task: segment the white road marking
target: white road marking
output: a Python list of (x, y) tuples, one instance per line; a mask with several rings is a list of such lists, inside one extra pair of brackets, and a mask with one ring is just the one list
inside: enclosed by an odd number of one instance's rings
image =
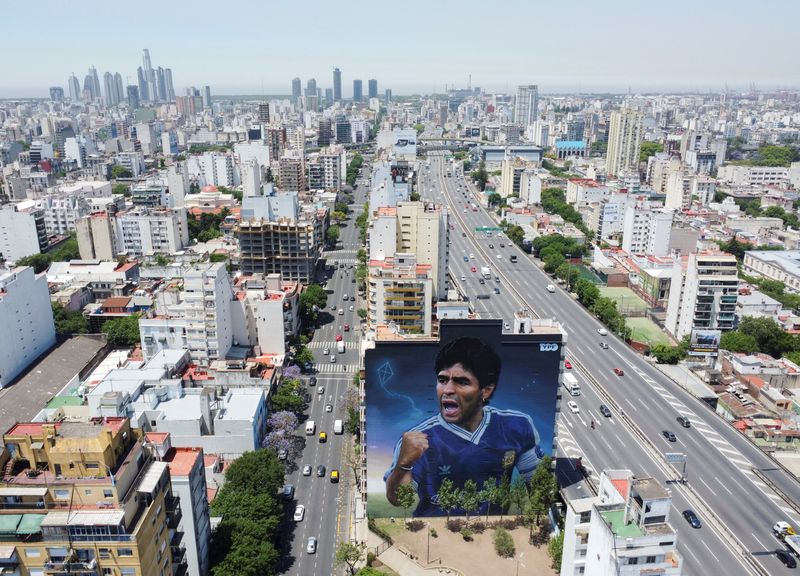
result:
[(698, 480), (705, 485), (708, 490), (713, 494), (716, 496), (716, 492), (700, 477), (698, 477)]
[(729, 493), (731, 495), (733, 495), (733, 493), (719, 478), (715, 476), (714, 479), (721, 485), (723, 489)]

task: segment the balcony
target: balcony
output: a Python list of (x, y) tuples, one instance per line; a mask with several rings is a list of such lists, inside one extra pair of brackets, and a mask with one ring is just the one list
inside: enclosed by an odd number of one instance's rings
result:
[(174, 496), (168, 496), (165, 500), (168, 527), (171, 529), (176, 529), (182, 518), (182, 512), (179, 498)]
[(171, 546), (172, 564), (179, 564), (185, 561), (186, 549), (184, 544), (181, 544), (177, 546)]
[(44, 572), (46, 576), (98, 576), (97, 563), (93, 558), (90, 562), (71, 562), (67, 561), (59, 562), (47, 562), (44, 566)]

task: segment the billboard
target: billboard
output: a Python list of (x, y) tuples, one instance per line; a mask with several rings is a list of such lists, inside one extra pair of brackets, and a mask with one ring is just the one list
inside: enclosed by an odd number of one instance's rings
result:
[[(365, 382), (368, 515), (376, 517), (397, 516), (404, 513), (397, 496), (400, 485), (412, 485), (416, 494), (411, 514), (422, 517), (464, 514), (463, 510), (439, 504), (442, 482), (448, 478), (454, 487), (461, 490), (467, 480), (474, 480), (479, 491), (489, 482), (512, 482), (519, 476), (529, 476), (544, 455), (552, 455), (560, 365), (563, 359), (562, 334), (558, 325), (538, 334), (502, 334), (502, 320), (442, 320), (439, 339), (378, 341), (365, 355)], [(506, 512), (497, 505), (483, 502), (472, 512), (498, 514)]]
[(721, 336), (721, 330), (693, 329), (691, 334), (688, 352), (689, 355), (702, 356), (717, 355)]
[(394, 154), (399, 157), (410, 157), (415, 158), (417, 153), (417, 133), (416, 129), (396, 129), (392, 132), (394, 137), (393, 148)]

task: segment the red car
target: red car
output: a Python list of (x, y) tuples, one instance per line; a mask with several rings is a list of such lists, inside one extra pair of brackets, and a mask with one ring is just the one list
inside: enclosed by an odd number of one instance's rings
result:
[(342, 335), (338, 334), (337, 334), (335, 338), (336, 342), (344, 340), (343, 339)]
[(477, 273), (477, 268), (474, 266), (471, 267), (471, 272), (475, 273), (476, 271)]
[(572, 369), (572, 365), (569, 360), (565, 360), (564, 365), (565, 368), (568, 369)]
[(350, 326), (349, 324), (345, 324), (344, 327), (344, 331), (347, 332), (350, 330)]
[(622, 369), (618, 368), (614, 368), (614, 373), (619, 376), (624, 376), (624, 372)]

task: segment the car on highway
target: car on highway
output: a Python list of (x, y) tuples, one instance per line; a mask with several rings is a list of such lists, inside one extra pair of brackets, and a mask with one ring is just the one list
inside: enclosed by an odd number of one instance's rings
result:
[(505, 248), (505, 244), (503, 243), (501, 243), (500, 246), (500, 248)]
[(343, 308), (340, 308), (338, 311), (338, 315), (344, 315), (344, 311), (345, 312)]
[(331, 306), (331, 311), (335, 311), (337, 310), (337, 306), (335, 304)]
[(599, 410), (602, 415), (606, 417), (611, 417), (612, 415), (611, 411), (610, 410), (604, 403), (599, 406)]
[(307, 541), (306, 552), (309, 554), (313, 554), (316, 552), (317, 546), (317, 538), (315, 537), (309, 537)]
[(599, 344), (602, 349), (608, 349), (609, 347), (609, 345), (605, 342), (600, 342)]
[(317, 377), (315, 376), (311, 376), (309, 379), (308, 384), (313, 387), (314, 386), (317, 384)]
[(343, 340), (343, 338), (341, 334), (337, 334), (334, 340), (338, 342)]
[(569, 408), (572, 413), (579, 413), (580, 410), (577, 404), (573, 401), (570, 401), (567, 403)]
[(683, 516), (686, 520), (693, 528), (698, 529), (702, 527), (700, 520), (692, 509), (687, 509), (682, 512)]
[(546, 286), (546, 290), (551, 293), (554, 293), (555, 291), (555, 286), (551, 284), (549, 284)]
[(676, 442), (677, 439), (674, 433), (668, 430), (664, 430), (663, 429), (662, 434), (665, 438), (666, 439), (671, 442)]
[(327, 441), (327, 433), (323, 431), (321, 433), (320, 431), (318, 438), (320, 443), (326, 443)]
[(474, 266), (473, 265), (470, 269), (471, 272), (473, 273), (477, 272), (477, 268)]
[(504, 257), (500, 254), (496, 254), (496, 258), (498, 259), (502, 259)]
[(325, 412), (330, 413), (331, 413), (333, 409), (332, 404), (328, 403), (325, 407)]
[(332, 470), (330, 474), (330, 481), (333, 483), (338, 483), (339, 481), (339, 471), (337, 470)]
[(312, 472), (312, 468), (311, 465), (305, 465), (302, 470), (302, 475), (305, 476), (310, 476)]
[(281, 495), (284, 500), (292, 500), (294, 496), (295, 488), (293, 484), (286, 484), (281, 491)]
[(461, 281), (465, 281), (466, 279), (466, 278), (463, 274), (460, 278)]
[(564, 365), (565, 368), (568, 369), (572, 369), (572, 365), (570, 361), (569, 360), (565, 360)]
[(324, 394), (324, 387), (323, 385), (319, 385), (316, 391), (318, 395), (320, 395)]
[(489, 249), (494, 249), (494, 245), (490, 243), (489, 245)]
[(355, 296), (350, 296), (350, 301), (353, 302), (355, 301)]
[(323, 355), (327, 355), (326, 356), (330, 354), (330, 352), (329, 348), (324, 348), (323, 351)]
[[(349, 332), (350, 330), (350, 325), (348, 324), (344, 324), (343, 330), (345, 331), (343, 332)], [(351, 306), (350, 308), (352, 312), (353, 307)]]
[(496, 294), (500, 294), (500, 289), (497, 287), (494, 288), (494, 293)]
[(462, 232), (462, 237), (466, 237), (466, 233), (464, 232)]
[(600, 328), (598, 329), (597, 330), (598, 334), (605, 336), (609, 333), (608, 332), (605, 328)]
[(677, 420), (681, 426), (685, 428), (689, 428), (691, 427), (691, 423), (689, 419), (685, 416), (682, 415), (677, 417)]
[(469, 257), (465, 255), (463, 258), (464, 261), (467, 262), (469, 261)]
[(318, 465), (317, 468), (316, 473), (317, 477), (325, 477), (326, 473), (326, 466), (324, 465)]
[(354, 306), (352, 305), (349, 306), (349, 311), (352, 311), (350, 312), (354, 311)]
[(474, 259), (475, 258), (474, 253), (470, 253), (469, 256), (470, 259)]
[(786, 549), (776, 549), (775, 553), (779, 560), (788, 568), (794, 569), (798, 565), (795, 559)]
[(302, 521), (304, 517), (305, 511), (305, 506), (301, 504), (297, 505), (294, 512), (293, 519), (296, 522)]
[(624, 376), (624, 371), (620, 368), (614, 368), (614, 373), (618, 376)]
[(485, 285), (485, 280), (482, 278), (479, 279), (479, 284), (484, 285)]

